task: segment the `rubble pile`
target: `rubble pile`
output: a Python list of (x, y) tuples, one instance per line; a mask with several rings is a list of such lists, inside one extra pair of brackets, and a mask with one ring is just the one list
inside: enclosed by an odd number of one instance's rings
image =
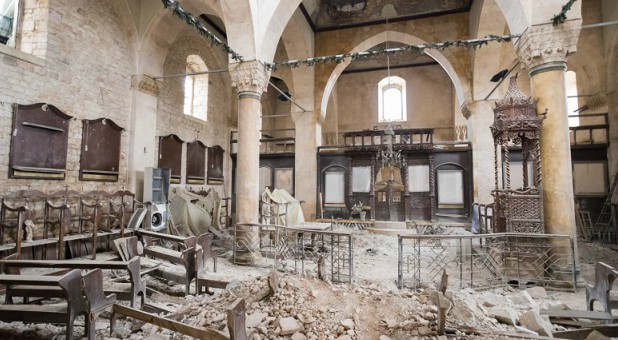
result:
[(427, 297), (410, 292), (399, 294), (384, 291), (377, 286), (335, 285), (315, 279), (279, 273), (280, 279), (279, 289), (271, 296), (267, 276), (261, 276), (253, 280), (232, 282), (227, 289), (213, 295), (187, 296), (187, 304), (179, 306), (173, 315), (182, 316), (179, 321), (194, 326), (216, 329), (227, 333), (226, 308), (238, 298), (245, 299), (247, 307), (246, 316), (246, 327), (251, 339), (334, 339), (345, 340), (374, 338), (393, 339), (437, 336), (436, 329), (437, 309)]

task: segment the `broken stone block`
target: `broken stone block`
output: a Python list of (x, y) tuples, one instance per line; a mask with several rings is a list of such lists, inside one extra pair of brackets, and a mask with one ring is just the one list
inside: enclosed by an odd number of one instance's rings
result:
[(513, 326), (517, 324), (517, 313), (513, 310), (507, 307), (496, 306), (491, 308), (488, 312), (488, 316), (493, 317), (500, 322)]
[(305, 335), (299, 332), (295, 332), (291, 337), (291, 340), (305, 340), (307, 339)]
[(522, 291), (507, 297), (509, 301), (520, 309), (536, 309), (539, 307), (538, 306), (527, 291)]
[(379, 340), (392, 340), (392, 338), (386, 335), (380, 335)]
[(539, 299), (547, 299), (548, 297), (547, 293), (544, 287), (537, 286), (535, 287), (527, 288), (526, 290), (530, 295), (532, 298)]
[(355, 325), (353, 320), (351, 319), (346, 319), (342, 321), (341, 320), (341, 324), (346, 330), (353, 329)]
[(352, 338), (348, 335), (346, 334), (341, 336), (335, 339), (339, 340), (352, 340)]
[(456, 319), (468, 324), (477, 323), (485, 318), (484, 314), (476, 305), (476, 301), (470, 299), (466, 299), (456, 296), (458, 297), (454, 297), (454, 305), (450, 311), (449, 315)]
[(427, 326), (422, 326), (418, 328), (418, 334), (421, 336), (427, 336), (433, 334), (433, 331)]
[(534, 311), (528, 311), (520, 316), (519, 320), (520, 324), (528, 329), (538, 333), (540, 335), (548, 336), (552, 337), (553, 327), (551, 323), (550, 323), (548, 319), (542, 317), (538, 312)]
[(256, 327), (260, 325), (262, 321), (263, 320), (269, 315), (260, 311), (256, 311), (246, 317), (245, 326), (251, 328)]
[(281, 329), (280, 335), (290, 335), (295, 333), (299, 331), (300, 329), (299, 325), (295, 318), (291, 317), (287, 317), (279, 320), (279, 325)]

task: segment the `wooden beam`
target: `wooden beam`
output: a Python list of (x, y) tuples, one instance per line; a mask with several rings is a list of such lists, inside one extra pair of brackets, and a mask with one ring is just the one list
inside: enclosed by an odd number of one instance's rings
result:
[[(231, 340), (225, 334), (219, 331), (211, 329), (199, 328), (168, 319), (149, 313), (136, 309), (117, 304), (113, 304), (113, 313), (118, 313), (164, 328), (186, 335), (194, 337), (198, 339), (227, 340)], [(112, 317), (113, 323), (115, 318)]]

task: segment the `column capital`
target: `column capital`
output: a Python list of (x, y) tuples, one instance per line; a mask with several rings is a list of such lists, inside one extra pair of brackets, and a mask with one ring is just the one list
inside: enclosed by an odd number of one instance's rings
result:
[(257, 93), (259, 97), (264, 92), (266, 92), (271, 72), (264, 64), (258, 61), (247, 61), (243, 62), (229, 64), (229, 71), (231, 79), (231, 83), (232, 87), (236, 87), (239, 93), (246, 92), (252, 92)]
[[(574, 20), (569, 20), (555, 27), (551, 23), (531, 26), (524, 33), (515, 45), (518, 58), (522, 62), (532, 75), (548, 70), (558, 69), (561, 64), (564, 68), (568, 56), (576, 52), (578, 39), (581, 28), (582, 19), (576, 19)], [(538, 67), (545, 64), (553, 65), (556, 67), (545, 68), (539, 69)]]
[(133, 75), (132, 78), (132, 86), (139, 91), (150, 95), (154, 97), (158, 97), (160, 90), (162, 82), (149, 76), (145, 75)]
[(465, 102), (460, 108), (462, 114), (466, 120), (469, 119), (472, 114), (472, 111), (474, 107), (474, 103), (470, 102)]

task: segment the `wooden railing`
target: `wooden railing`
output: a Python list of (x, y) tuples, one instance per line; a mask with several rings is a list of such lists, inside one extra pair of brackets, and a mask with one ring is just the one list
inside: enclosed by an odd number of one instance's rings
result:
[(601, 113), (599, 114), (569, 115), (569, 119), (578, 118), (579, 120), (579, 125), (569, 127), (570, 144), (573, 146), (590, 145), (609, 144), (609, 136), (608, 113)]

